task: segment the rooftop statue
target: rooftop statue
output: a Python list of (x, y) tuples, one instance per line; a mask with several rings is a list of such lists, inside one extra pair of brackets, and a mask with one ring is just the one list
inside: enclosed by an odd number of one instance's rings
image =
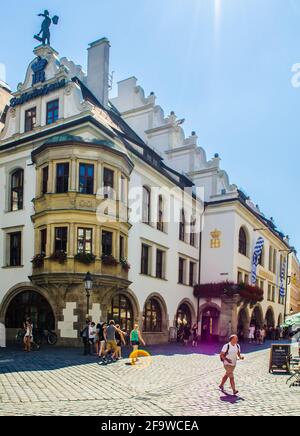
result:
[(50, 27), (52, 23), (56, 25), (58, 24), (59, 18), (58, 16), (54, 16), (51, 20), (50, 15), (48, 10), (45, 10), (44, 13), (37, 15), (45, 18), (42, 24), (40, 32), (36, 35), (33, 37), (44, 45), (50, 45)]

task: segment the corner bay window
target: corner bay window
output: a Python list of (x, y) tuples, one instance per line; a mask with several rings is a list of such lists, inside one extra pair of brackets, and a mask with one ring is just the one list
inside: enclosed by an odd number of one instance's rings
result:
[(55, 252), (62, 252), (60, 251), (67, 253), (68, 232), (68, 228), (66, 227), (61, 227), (59, 228), (55, 228)]
[(31, 131), (35, 128), (36, 124), (36, 109), (35, 107), (25, 111), (25, 132), (27, 132)]
[(120, 246), (119, 248), (120, 252), (120, 257), (119, 255), (120, 259), (125, 259), (125, 240), (123, 236), (120, 236), (120, 242), (119, 240)]
[(79, 169), (79, 192), (83, 194), (87, 194), (90, 195), (94, 194), (94, 165), (90, 164), (80, 164)]
[(107, 231), (103, 231), (102, 234), (102, 255), (105, 256), (112, 256), (113, 254), (113, 233)]
[(20, 169), (16, 171), (11, 175), (11, 211), (17, 211), (23, 209), (23, 201), (24, 179), (24, 171)]
[(59, 116), (59, 101), (58, 99), (47, 103), (47, 115), (46, 124), (49, 125), (54, 123), (58, 120)]
[(48, 186), (49, 172), (49, 167), (47, 166), (42, 169), (42, 195), (47, 194), (48, 190)]
[(40, 232), (40, 254), (46, 255), (47, 237), (47, 229), (42, 229)]
[(67, 193), (69, 188), (69, 163), (61, 163), (56, 165), (56, 193)]
[(104, 168), (103, 179), (104, 195), (106, 198), (113, 199), (114, 197), (114, 171), (111, 170), (107, 168)]
[(22, 244), (22, 233), (20, 232), (16, 232), (14, 233), (10, 233), (9, 236), (9, 266), (14, 267), (21, 266), (21, 262)]
[(78, 254), (92, 254), (92, 229), (80, 228), (78, 229), (77, 250)]

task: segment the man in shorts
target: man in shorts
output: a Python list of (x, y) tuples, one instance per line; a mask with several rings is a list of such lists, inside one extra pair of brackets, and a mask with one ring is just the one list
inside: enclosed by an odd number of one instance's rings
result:
[(219, 387), (222, 392), (224, 392), (224, 386), (229, 378), (234, 395), (238, 394), (235, 384), (234, 373), (238, 359), (244, 360), (244, 358), (241, 354), (240, 346), (238, 344), (238, 336), (233, 334), (230, 338), (229, 343), (224, 346), (220, 355), (220, 358), (224, 365), (226, 373), (222, 380), (221, 384)]
[(123, 332), (115, 326), (115, 321), (111, 320), (106, 328), (105, 332), (106, 340), (106, 349), (104, 354), (103, 363), (103, 364), (107, 364), (107, 355), (112, 352), (112, 357), (113, 361), (116, 359), (114, 358), (118, 356), (118, 346), (116, 338), (116, 332), (120, 334), (122, 336)]

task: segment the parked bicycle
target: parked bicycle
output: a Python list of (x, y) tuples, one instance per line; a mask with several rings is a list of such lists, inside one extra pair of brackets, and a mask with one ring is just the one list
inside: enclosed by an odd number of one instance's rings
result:
[(36, 343), (40, 346), (44, 343), (42, 342), (46, 342), (48, 345), (53, 346), (57, 343), (58, 338), (56, 333), (52, 331), (48, 330), (37, 330), (34, 334), (34, 339)]
[[(33, 350), (34, 350), (38, 351), (45, 341), (48, 345), (53, 346), (57, 343), (58, 338), (56, 333), (49, 330), (35, 330), (33, 333), (33, 340), (31, 344), (32, 351)], [(19, 344), (23, 344), (24, 340), (25, 332), (23, 329), (20, 329), (17, 334), (16, 336), (16, 340)]]

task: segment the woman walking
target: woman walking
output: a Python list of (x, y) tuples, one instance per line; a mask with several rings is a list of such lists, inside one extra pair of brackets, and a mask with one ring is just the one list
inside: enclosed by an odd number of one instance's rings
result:
[(25, 323), (24, 324), (25, 335), (24, 338), (24, 351), (26, 352), (30, 352), (31, 350), (31, 344), (33, 340), (33, 325), (31, 321), (31, 319), (27, 319)]
[(117, 329), (116, 334), (116, 339), (118, 348), (118, 352), (116, 356), (117, 361), (118, 360), (122, 359), (122, 345), (126, 345), (126, 340), (125, 342), (124, 336), (126, 336), (126, 333), (122, 332), (121, 329), (120, 325), (116, 325), (116, 328), (120, 330), (118, 331)]
[(141, 335), (138, 324), (135, 324), (130, 336), (131, 345), (133, 349), (133, 356), (132, 361), (133, 365), (138, 359), (137, 360), (138, 350), (141, 342), (144, 346), (146, 345), (144, 340)]

